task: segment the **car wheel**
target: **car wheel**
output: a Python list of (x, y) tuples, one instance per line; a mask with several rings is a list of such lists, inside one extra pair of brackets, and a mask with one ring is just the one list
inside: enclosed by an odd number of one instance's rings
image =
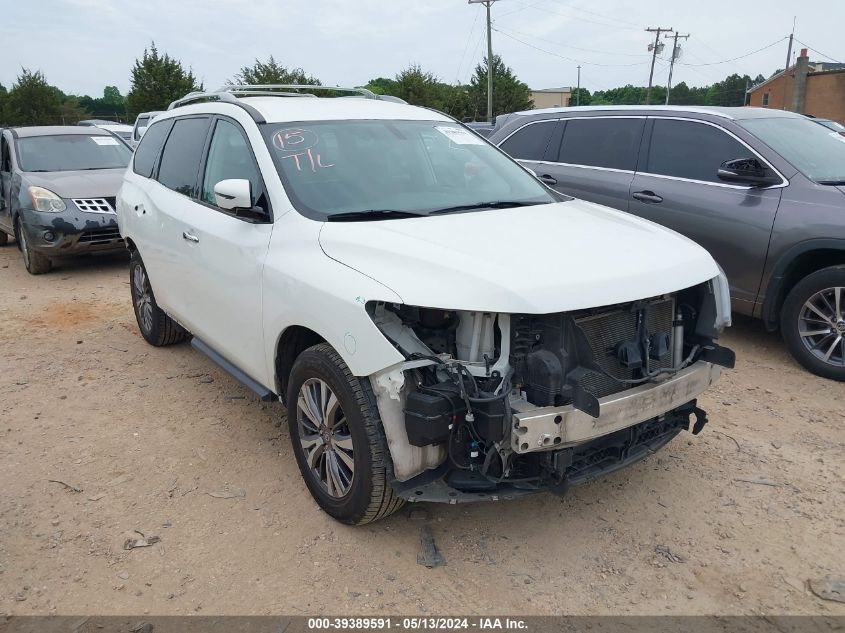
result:
[(845, 266), (835, 266), (812, 273), (796, 284), (787, 297), (781, 312), (781, 331), (789, 350), (798, 362), (814, 374), (839, 381), (845, 381)]
[(34, 275), (43, 274), (49, 272), (52, 267), (51, 259), (32, 249), (25, 231), (24, 230), (19, 216), (16, 221), (16, 231), (19, 247), (22, 254), (25, 266), (28, 272)]
[(133, 306), (139, 328), (144, 339), (153, 346), (167, 346), (183, 341), (189, 334), (158, 307), (142, 260), (138, 252), (134, 251), (131, 256), (130, 263), (130, 287)]
[(353, 376), (344, 361), (330, 345), (323, 343), (305, 350), (295, 362), (290, 375), (287, 396), (288, 411), (287, 415), (294, 454), (309, 491), (322, 509), (338, 521), (354, 525), (366, 524), (388, 516), (402, 507), (404, 501), (396, 495), (389, 483), (390, 463), (386, 440), (373, 393), (368, 379)]

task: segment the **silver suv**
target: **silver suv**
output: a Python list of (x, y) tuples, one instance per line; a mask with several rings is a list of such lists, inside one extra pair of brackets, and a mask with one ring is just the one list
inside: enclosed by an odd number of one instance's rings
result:
[(535, 110), (507, 116), (489, 139), (530, 169), (545, 183), (563, 193), (626, 211), (676, 230), (706, 247), (730, 278), (733, 311), (762, 319), (768, 330), (780, 329), (791, 354), (809, 371), (828, 378), (845, 381), (845, 138), (798, 114), (759, 108), (720, 108), (619, 106)]

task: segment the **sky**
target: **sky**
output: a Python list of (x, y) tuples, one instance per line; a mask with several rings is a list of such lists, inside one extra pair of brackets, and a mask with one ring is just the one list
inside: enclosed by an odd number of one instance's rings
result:
[[(243, 66), (270, 56), (289, 67), (301, 67), (327, 85), (358, 86), (377, 76), (392, 77), (414, 62), (447, 83), (467, 82), (486, 52), (485, 7), (462, 0), (73, 0), (0, 0), (0, 39), (4, 44), (0, 58), (0, 83), (10, 88), (22, 67), (43, 71), (48, 81), (68, 94), (100, 96), (105, 85), (116, 85), (124, 95), (130, 88), (130, 68), (150, 42), (191, 68), (207, 89), (219, 87)], [(647, 85), (651, 58), (647, 48), (654, 35), (644, 31), (648, 27), (669, 27), (688, 35), (672, 83), (686, 81), (688, 85), (708, 85), (732, 73), (768, 76), (785, 65), (790, 30), (796, 18), (794, 55), (807, 44), (813, 61), (845, 61), (842, 26), (845, 21), (845, 0), (815, 0), (811, 10), (795, 16), (800, 4), (792, 0), (694, 0), (497, 0), (493, 6), (493, 48), (518, 77), (534, 89), (576, 85), (577, 65), (581, 64), (581, 85), (592, 91), (629, 84)], [(666, 84), (671, 46), (667, 46), (655, 66), (655, 84)]]

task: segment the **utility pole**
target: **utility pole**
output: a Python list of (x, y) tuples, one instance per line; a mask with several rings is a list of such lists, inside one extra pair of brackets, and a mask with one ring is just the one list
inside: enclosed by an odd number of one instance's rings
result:
[(649, 81), (646, 98), (646, 105), (650, 104), (654, 70), (657, 54), (660, 47), (660, 37), (661, 33), (670, 33), (674, 31), (671, 27), (667, 28), (660, 27), (656, 28), (648, 27), (645, 32), (655, 32), (655, 42), (650, 47), (653, 53), (650, 72)]
[(576, 102), (576, 106), (580, 106), (580, 96), (581, 74), (581, 67), (579, 64), (577, 67), (577, 83)]
[[(669, 75), (667, 85), (667, 90), (665, 102), (665, 106), (669, 104), (670, 93), (672, 85), (672, 81), (674, 65), (680, 54), (680, 49), (678, 46), (678, 39), (688, 39), (691, 35), (682, 35), (675, 33), (671, 38), (673, 41), (673, 46), (671, 55)], [(664, 37), (671, 37), (667, 35)]]
[(794, 35), (797, 18), (798, 17), (794, 15), (792, 32), (790, 33), (787, 57), (786, 61), (785, 70), (789, 69), (791, 62), (792, 51), (793, 45)]
[(486, 8), (487, 25), (488, 71), (488, 88), (487, 111), (487, 116), (488, 122), (493, 123), (493, 73), (494, 69), (493, 60), (492, 37), (491, 14), (491, 6), (496, 0), (468, 0), (468, 4), (483, 4)]
[(790, 68), (792, 53), (793, 44), (794, 36), (794, 32), (789, 34), (789, 38), (788, 51), (786, 61), (785, 70), (788, 70)]
[(788, 52), (783, 76), (783, 99), (782, 110), (788, 110), (787, 103), (787, 90), (786, 86), (787, 84), (786, 79), (791, 63), (793, 45), (795, 28), (797, 17), (796, 15), (793, 20), (793, 26), (792, 31), (789, 36)]

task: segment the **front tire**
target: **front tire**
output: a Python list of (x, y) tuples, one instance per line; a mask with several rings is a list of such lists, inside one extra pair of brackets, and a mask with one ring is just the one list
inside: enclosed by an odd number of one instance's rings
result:
[(405, 502), (395, 494), (389, 482), (390, 463), (386, 440), (373, 393), (368, 379), (353, 376), (344, 361), (330, 345), (323, 343), (302, 352), (295, 362), (289, 379), (287, 397), (288, 410), (287, 414), (293, 450), (302, 475), (311, 494), (323, 510), (338, 521), (352, 525), (362, 525), (385, 517), (397, 511)]
[(171, 345), (183, 341), (188, 335), (186, 331), (158, 307), (142, 259), (137, 251), (133, 251), (130, 260), (130, 287), (133, 306), (137, 322), (143, 338), (150, 344), (157, 347)]
[(845, 266), (835, 266), (820, 270), (807, 276), (796, 284), (787, 296), (781, 311), (781, 332), (790, 352), (799, 363), (814, 374), (839, 381), (845, 381)]
[[(51, 259), (36, 251), (32, 250), (28, 237), (23, 227), (20, 217), (16, 219), (16, 231), (19, 247), (22, 254), (25, 266), (29, 273), (35, 275), (47, 273), (51, 270), (52, 264)], [(5, 232), (1, 233), (6, 236)]]

